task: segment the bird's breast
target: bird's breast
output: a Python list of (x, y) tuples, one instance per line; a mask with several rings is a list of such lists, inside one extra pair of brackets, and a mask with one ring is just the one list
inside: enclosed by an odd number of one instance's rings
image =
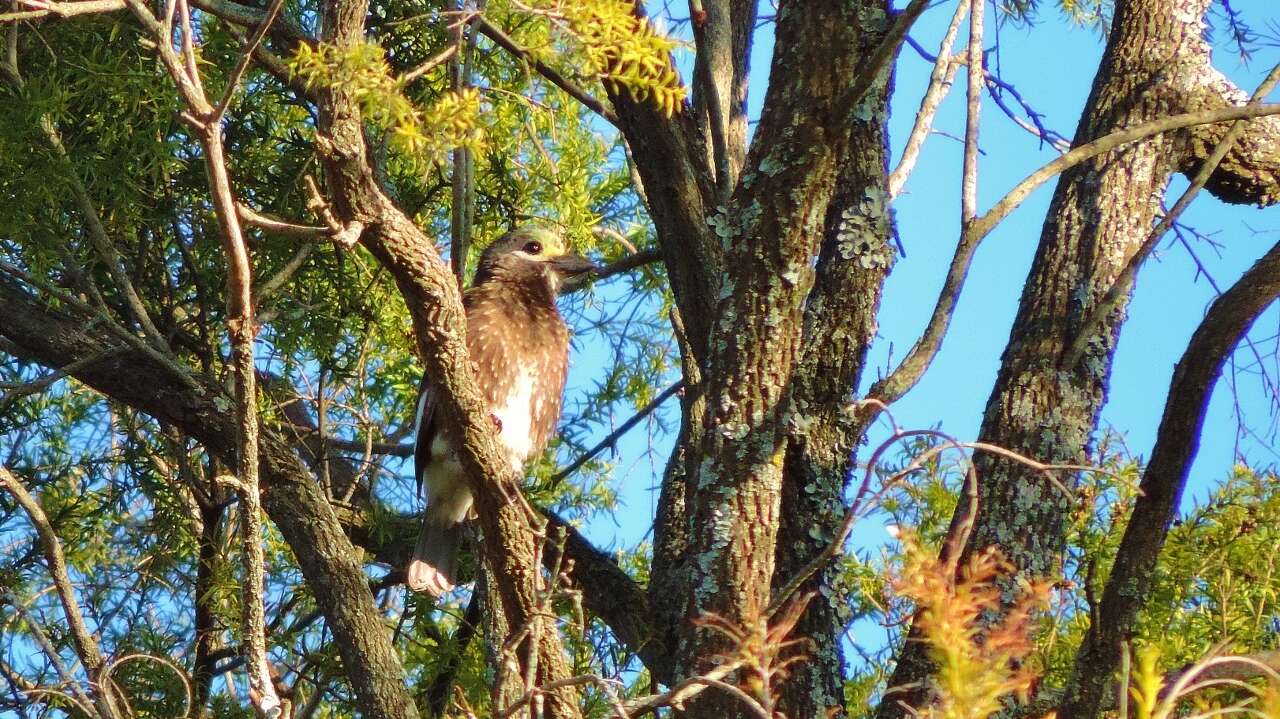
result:
[(500, 440), (514, 469), (518, 472), (522, 471), (524, 463), (535, 450), (536, 436), (536, 429), (533, 425), (535, 399), (538, 388), (538, 376), (533, 372), (526, 369), (519, 372), (513, 381), (509, 383), (504, 397), (499, 397), (492, 407), (493, 415), (501, 422)]

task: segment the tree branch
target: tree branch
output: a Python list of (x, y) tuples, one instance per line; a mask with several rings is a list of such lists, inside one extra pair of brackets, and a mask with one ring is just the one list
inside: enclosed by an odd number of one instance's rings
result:
[[(1115, 311), (1129, 291), (1140, 267), (1166, 233), (1172, 228), (1195, 197), (1211, 178), (1249, 123), (1245, 120), (1237, 120), (1219, 140), (1207, 159), (1198, 168), (1189, 185), (1171, 208), (1167, 211), (1136, 252), (1130, 257), (1105, 294), (1082, 323), (1068, 351), (1063, 355), (1060, 365), (1065, 368), (1074, 367), (1086, 350), (1090, 339), (1108, 315)], [(1276, 64), (1248, 101), (1248, 105), (1258, 105), (1280, 82), (1280, 64)]]
[(618, 125), (618, 118), (609, 108), (545, 63), (535, 57), (498, 28), (487, 21), (483, 15), (477, 14), (470, 21), (478, 31), (488, 37), (509, 53), (527, 63), (538, 73), (586, 107), (613, 125)]
[(26, 513), (35, 530), (44, 554), (75, 648), (89, 678), (94, 704), (105, 719), (117, 716), (105, 673), (106, 663), (100, 648), (86, 625), (70, 579), (61, 545), (53, 528), (38, 502), (8, 469), (0, 466), (0, 485), (13, 496)]
[[(439, 393), (439, 408), (449, 435), (457, 439), (459, 458), (473, 493), (483, 535), (483, 555), (496, 581), (499, 601), (489, 611), (503, 614), (510, 627), (524, 627), (536, 623), (542, 579), (536, 563), (539, 535), (531, 523), (534, 519), (516, 494), (517, 477), (498, 449), (496, 429), (490, 419), (487, 404), (478, 388), (465, 341), (465, 319), (458, 285), (428, 236), (387, 197), (370, 163), (358, 102), (347, 87), (331, 86), (320, 90), (317, 140), (335, 212), (345, 222), (359, 222), (366, 228), (359, 240), (391, 274), (409, 310), (426, 373)], [(365, 0), (329, 0), (321, 8), (324, 40), (342, 48), (364, 42)], [(547, 685), (570, 675), (557, 631), (540, 632), (533, 651), (521, 657), (522, 664), (536, 668), (536, 684)], [(575, 689), (567, 686), (550, 694), (547, 710), (552, 717), (577, 717), (579, 712)]]
[[(404, 684), (403, 671), (372, 598), (362, 565), (343, 530), (335, 511), (288, 443), (275, 432), (264, 432), (260, 444), (260, 470), (263, 481), (263, 506), (291, 548), (333, 635), (361, 711), (370, 718), (413, 719), (418, 715)], [(219, 383), (211, 378), (191, 375), (147, 353), (144, 348), (136, 347), (109, 355), (72, 373), (76, 379), (108, 396), (170, 424), (198, 441), (220, 459), (234, 465), (236, 454), (235, 423), (224, 409), (233, 402)], [(85, 316), (42, 307), (15, 282), (0, 277), (0, 332), (24, 357), (48, 367), (61, 367), (97, 353), (116, 336), (108, 329), (97, 327)]]
[(959, 27), (969, 6), (969, 0), (961, 0), (957, 6), (942, 39), (926, 91), (922, 97), (920, 107), (898, 163), (889, 176), (888, 187), (890, 198), (898, 197), (914, 167), (920, 152), (928, 135), (938, 108), (950, 89), (958, 64), (951, 59), (951, 49), (958, 34)]
[(874, 383), (867, 396), (890, 405), (912, 388), (919, 380), (940, 348), (962, 289), (975, 252), (981, 241), (1037, 188), (1064, 170), (1122, 146), (1155, 135), (1193, 126), (1270, 116), (1280, 113), (1280, 104), (1260, 104), (1183, 113), (1162, 118), (1114, 132), (1075, 148), (1046, 164), (1022, 180), (987, 212), (970, 223), (962, 232), (933, 312), (924, 332), (899, 365), (887, 376)]
[(1280, 244), (1276, 245), (1212, 304), (1176, 366), (1154, 448), (1139, 487), (1140, 492), (1127, 525), (1098, 611), (1099, 624), (1091, 628), (1078, 652), (1065, 702), (1060, 708), (1060, 716), (1093, 717), (1100, 713), (1107, 686), (1119, 663), (1121, 643), (1130, 635), (1139, 609), (1144, 605), (1152, 584), (1152, 574), (1178, 506), (1192, 461), (1196, 455), (1208, 404), (1223, 365), (1257, 317), (1280, 296)]
[(684, 385), (683, 381), (677, 381), (662, 392), (629, 418), (593, 447), (582, 454), (566, 467), (560, 470), (550, 478), (549, 485), (553, 487), (566, 479), (601, 452), (608, 448), (613, 447), (620, 438), (672, 396), (683, 389)]

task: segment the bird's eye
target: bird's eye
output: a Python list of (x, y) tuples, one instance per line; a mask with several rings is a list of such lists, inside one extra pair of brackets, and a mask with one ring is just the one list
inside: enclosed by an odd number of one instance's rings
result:
[(534, 241), (530, 241), (524, 245), (523, 250), (525, 252), (532, 255), (540, 255), (543, 249), (541, 243)]

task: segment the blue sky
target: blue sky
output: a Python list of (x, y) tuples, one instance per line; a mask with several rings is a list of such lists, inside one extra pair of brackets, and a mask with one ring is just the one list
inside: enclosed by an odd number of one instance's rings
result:
[[(1036, 192), (986, 240), (978, 252), (946, 342), (923, 381), (892, 409), (902, 427), (938, 426), (959, 439), (975, 439), (1053, 189), (1052, 181)], [(1123, 434), (1129, 451), (1144, 457), (1150, 452), (1174, 365), (1215, 293), (1185, 249), (1169, 240), (1142, 270), (1119, 345), (1102, 426)], [(871, 350), (867, 385), (891, 355), (896, 363), (924, 327), (958, 237), (961, 143), (934, 133), (895, 208), (898, 228), (905, 250), (887, 284), (880, 319), (880, 338)], [(1094, 30), (1073, 25), (1052, 8), (1045, 8), (1033, 27), (988, 27), (987, 48), (999, 41), (1002, 77), (1016, 87), (1052, 129), (1071, 138), (1102, 54), (1102, 37)], [(1237, 353), (1238, 376), (1234, 393), (1221, 381), (1215, 392), (1185, 504), (1200, 498), (1229, 472), (1239, 453), (1254, 465), (1268, 466), (1278, 459), (1271, 437), (1274, 418), (1260, 379), (1246, 371), (1255, 361), (1247, 350)], [(1222, 245), (1217, 251), (1204, 242), (1191, 245), (1220, 287), (1226, 288), (1280, 236), (1280, 210), (1227, 206), (1202, 192), (1182, 220)], [(671, 439), (658, 437), (656, 456), (644, 457), (652, 439), (639, 430), (619, 444), (615, 477), (625, 508), (615, 516), (598, 518), (588, 526), (589, 536), (604, 546), (631, 546), (648, 532), (657, 498), (654, 488)], [(1017, 126), (988, 100), (983, 108), (979, 192), (980, 214), (1031, 171), (1054, 158), (1057, 153)], [(932, 65), (906, 47), (898, 59), (890, 129), (895, 164), (927, 83)], [(1216, 67), (1249, 92), (1280, 58), (1277, 48), (1260, 46), (1249, 64), (1242, 63), (1221, 32), (1214, 41)], [(759, 31), (752, 58), (751, 113), (755, 118), (767, 82), (772, 36), (767, 25)], [(929, 9), (910, 34), (933, 53), (955, 6), (949, 0)], [(935, 122), (935, 129), (954, 137), (963, 136), (963, 70)], [(1273, 306), (1252, 331), (1258, 351), (1277, 376), (1275, 339), (1280, 313)], [(1234, 0), (1231, 5), (1258, 31), (1280, 20), (1280, 11), (1271, 0)], [(574, 375), (589, 375), (597, 348), (580, 347)], [(865, 527), (858, 535), (863, 546), (889, 539), (879, 527)], [(1233, 400), (1237, 400), (1252, 436), (1239, 437)], [(1171, 192), (1179, 193), (1186, 183), (1177, 177)]]

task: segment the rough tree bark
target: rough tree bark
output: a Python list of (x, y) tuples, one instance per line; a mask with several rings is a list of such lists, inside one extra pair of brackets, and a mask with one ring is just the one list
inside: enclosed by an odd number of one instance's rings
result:
[[(892, 87), (888, 77), (880, 77), (849, 118), (850, 146), (839, 171), (835, 192), (827, 209), (814, 285), (806, 303), (801, 354), (792, 386), (792, 417), (789, 421), (773, 587), (775, 593), (825, 550), (835, 538), (846, 512), (844, 495), (856, 445), (864, 429), (848, 409), (865, 366), (866, 353), (877, 331), (876, 317), (884, 283), (895, 257), (891, 212), (888, 205), (888, 98)], [(844, 659), (841, 642), (848, 619), (848, 600), (831, 587), (836, 566), (828, 566), (799, 589), (814, 594), (792, 637), (809, 640), (808, 661), (795, 665), (779, 690), (778, 707), (788, 718), (830, 717), (832, 708), (843, 708)], [(866, 17), (859, 52), (864, 58), (883, 41), (886, 17)]]
[[(983, 421), (979, 439), (1049, 463), (1086, 463), (1092, 433), (1105, 398), (1111, 363), (1127, 301), (1106, 316), (1076, 363), (1065, 367), (1063, 360), (1083, 323), (1149, 234), (1169, 177), (1174, 171), (1194, 172), (1226, 130), (1225, 124), (1147, 138), (1070, 169), (1060, 177)], [(1118, 129), (1163, 116), (1205, 108), (1244, 104), (1247, 97), (1212, 68), (1202, 20), (1210, 0), (1124, 0), (1117, 5), (1108, 44), (1075, 137), (1076, 146)], [(965, 554), (994, 544), (1027, 576), (1048, 576), (1057, 569), (1065, 545), (1065, 518), (1073, 501), (1047, 482), (1043, 475), (1009, 459), (978, 453), (979, 510)], [(1250, 124), (1245, 136), (1214, 174), (1207, 188), (1226, 201), (1271, 204), (1280, 196), (1276, 173), (1280, 166), (1280, 123), (1267, 118)], [(901, 702), (915, 707), (927, 700), (927, 685), (918, 684), (932, 671), (922, 644), (907, 640), (889, 686), (915, 688), (889, 694), (877, 710), (878, 719), (897, 719), (905, 714)]]
[(1175, 369), (1157, 439), (1140, 484), (1140, 493), (1126, 528), (1093, 625), (1078, 651), (1075, 666), (1057, 714), (1065, 718), (1094, 718), (1108, 708), (1105, 703), (1120, 663), (1121, 645), (1132, 636), (1138, 613), (1149, 597), (1155, 566), (1178, 507), (1191, 465), (1195, 458), (1209, 400), (1223, 365), (1257, 317), (1280, 296), (1280, 245), (1275, 246), (1212, 304)]

